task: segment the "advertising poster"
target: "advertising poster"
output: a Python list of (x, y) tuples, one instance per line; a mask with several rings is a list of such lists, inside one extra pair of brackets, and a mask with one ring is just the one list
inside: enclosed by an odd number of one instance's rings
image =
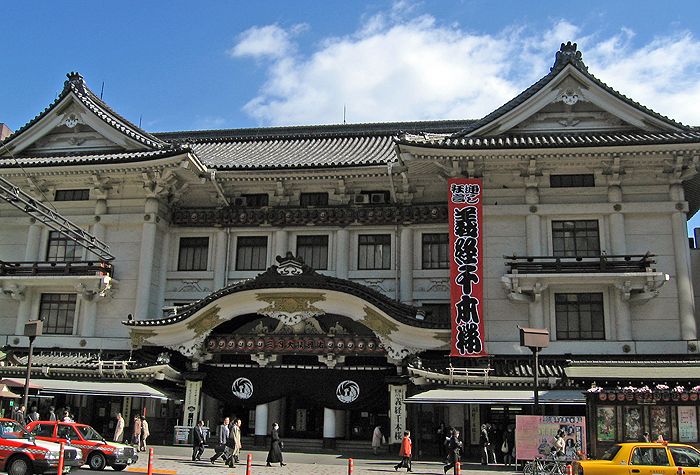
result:
[(636, 406), (625, 406), (623, 409), (624, 437), (625, 441), (637, 441), (641, 440), (642, 434), (642, 412), (640, 407)]
[(586, 430), (585, 417), (579, 416), (516, 416), (516, 459), (521, 460), (532, 460), (536, 458), (549, 455), (556, 435), (559, 430), (564, 430), (566, 447), (565, 451), (567, 458), (572, 459), (578, 451), (586, 446)]
[(660, 435), (662, 436), (664, 440), (671, 440), (671, 427), (670, 406), (652, 406), (650, 409), (650, 434), (653, 441)]
[(451, 258), (450, 267), (451, 331), (452, 329), (450, 355), (458, 357), (477, 357), (486, 355), (484, 326), (483, 291), (483, 280), (482, 189), (481, 179), (449, 179), (448, 184), (449, 239)]
[(615, 441), (617, 438), (616, 429), (617, 425), (616, 408), (613, 406), (599, 406), (597, 409), (597, 419), (596, 424), (597, 440), (605, 442), (610, 441)]
[(678, 419), (679, 441), (683, 443), (698, 442), (697, 412), (697, 406), (678, 406)]

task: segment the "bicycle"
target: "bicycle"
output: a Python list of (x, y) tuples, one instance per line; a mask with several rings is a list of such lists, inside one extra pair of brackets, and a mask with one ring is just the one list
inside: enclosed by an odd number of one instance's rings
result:
[(566, 475), (566, 466), (570, 463), (567, 459), (562, 459), (553, 454), (549, 456), (537, 458), (527, 463), (523, 469), (523, 473), (527, 475)]

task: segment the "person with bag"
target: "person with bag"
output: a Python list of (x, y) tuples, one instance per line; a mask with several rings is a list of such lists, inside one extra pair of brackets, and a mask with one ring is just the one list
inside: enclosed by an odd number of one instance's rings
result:
[(200, 420), (194, 428), (192, 435), (193, 446), (192, 461), (201, 461), (201, 455), (203, 454), (205, 446), (204, 421)]
[(411, 464), (412, 448), (412, 443), (410, 437), (410, 431), (406, 430), (403, 437), (401, 444), (399, 455), (401, 456), (401, 460), (398, 464), (394, 466), (395, 471), (403, 467), (407, 468), (407, 472), (412, 472)]
[(239, 457), (240, 451), (242, 447), (241, 442), (241, 420), (236, 417), (230, 427), (230, 435), (229, 433), (230, 441), (229, 445), (230, 445), (232, 449), (231, 456), (228, 462), (229, 467), (233, 468), (235, 463), (239, 463)]
[(481, 462), (482, 465), (489, 465), (489, 455), (491, 451), (491, 446), (490, 437), (487, 424), (482, 424), (480, 434), (479, 445), (482, 447)]
[(213, 465), (219, 457), (223, 458), (225, 464), (228, 464), (229, 458), (229, 454), (227, 444), (229, 437), (229, 421), (230, 421), (229, 417), (225, 417), (222, 424), (219, 426), (218, 433), (218, 444), (215, 450), (215, 454), (210, 459), (210, 461)]
[(447, 455), (448, 463), (442, 468), (445, 474), (451, 469), (455, 467), (457, 463), (457, 461), (461, 460), (461, 453), (463, 445), (462, 441), (458, 438), (460, 434), (458, 430), (453, 429), (450, 437), (445, 445), (447, 450)]
[(266, 462), (266, 466), (270, 467), (272, 463), (279, 463), (281, 467), (286, 465), (283, 461), (282, 449), (284, 445), (280, 438), (279, 433), (279, 424), (276, 422), (272, 425), (271, 436), (270, 448), (268, 453)]
[(372, 448), (374, 455), (378, 455), (378, 450), (382, 444), (382, 440), (384, 437), (381, 430), (381, 428), (378, 424), (374, 429), (372, 437)]
[(503, 443), (501, 447), (501, 451), (504, 455), (503, 456), (503, 463), (507, 466), (514, 464), (515, 438), (514, 429), (512, 424), (508, 426), (506, 431), (503, 435)]

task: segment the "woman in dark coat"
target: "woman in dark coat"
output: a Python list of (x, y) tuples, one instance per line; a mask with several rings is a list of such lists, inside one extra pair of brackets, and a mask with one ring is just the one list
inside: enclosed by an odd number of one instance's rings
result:
[(280, 463), (280, 466), (284, 466), (287, 465), (283, 462), (282, 447), (282, 442), (279, 436), (279, 427), (278, 423), (274, 423), (272, 427), (271, 436), (271, 443), (267, 458), (267, 467), (271, 466), (271, 463)]

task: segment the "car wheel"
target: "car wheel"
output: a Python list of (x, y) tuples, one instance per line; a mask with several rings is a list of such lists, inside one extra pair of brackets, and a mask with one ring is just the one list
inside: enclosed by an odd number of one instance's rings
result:
[(123, 471), (127, 466), (127, 464), (114, 464), (116, 465), (112, 465), (113, 470), (118, 471)]
[(91, 470), (103, 470), (106, 465), (106, 460), (103, 454), (99, 452), (94, 452), (89, 455), (87, 462)]
[(17, 456), (9, 461), (6, 468), (8, 475), (31, 475), (33, 471), (32, 463), (26, 458), (21, 456)]

